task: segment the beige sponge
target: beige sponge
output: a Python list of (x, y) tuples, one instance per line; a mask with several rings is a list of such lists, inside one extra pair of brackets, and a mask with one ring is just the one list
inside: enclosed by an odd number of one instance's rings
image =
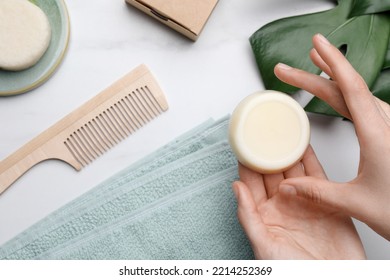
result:
[(25, 69), (30, 67), (37, 63), (46, 51), (50, 43), (51, 35), (51, 29), (48, 19), (43, 11), (37, 6), (26, 0), (0, 0), (0, 69), (16, 71)]

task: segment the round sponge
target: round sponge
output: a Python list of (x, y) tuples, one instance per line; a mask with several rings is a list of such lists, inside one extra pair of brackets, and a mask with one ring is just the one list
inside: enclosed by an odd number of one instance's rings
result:
[(46, 51), (50, 43), (51, 35), (51, 29), (48, 19), (43, 11), (37, 6), (26, 0), (0, 0), (0, 68), (6, 70), (17, 71), (25, 69), (30, 67), (37, 63)]

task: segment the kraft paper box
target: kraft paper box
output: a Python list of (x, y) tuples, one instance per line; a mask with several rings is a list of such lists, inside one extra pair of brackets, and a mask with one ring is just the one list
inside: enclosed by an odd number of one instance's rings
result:
[(194, 41), (196, 41), (218, 1), (219, 0), (125, 0), (130, 4), (182, 34)]

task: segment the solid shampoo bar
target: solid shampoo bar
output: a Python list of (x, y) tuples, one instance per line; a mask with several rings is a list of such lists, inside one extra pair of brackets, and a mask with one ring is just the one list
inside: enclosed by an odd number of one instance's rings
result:
[(229, 129), (229, 138), (230, 144), (237, 158), (241, 163), (249, 168), (262, 173), (274, 173), (281, 172), (291, 167), (301, 159), (308, 146), (310, 138), (310, 125), (306, 114), (300, 104), (286, 94), (274, 91), (265, 91), (252, 94), (242, 100), (232, 114)]

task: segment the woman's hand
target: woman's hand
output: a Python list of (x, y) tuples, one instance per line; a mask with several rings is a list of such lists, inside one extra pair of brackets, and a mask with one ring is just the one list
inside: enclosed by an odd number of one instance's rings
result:
[(275, 66), (275, 74), (283, 81), (312, 93), (329, 104), (338, 112), (351, 120), (354, 124), (360, 147), (360, 162), (356, 178), (346, 183), (335, 183), (321, 177), (305, 174), (309, 176), (295, 176), (282, 181), (278, 191), (289, 195), (290, 199), (300, 197), (319, 206), (327, 206), (346, 215), (352, 216), (364, 222), (382, 236), (390, 240), (390, 106), (373, 96), (361, 76), (357, 73), (339, 50), (328, 42), (324, 36), (318, 34), (313, 37), (313, 43), (314, 47), (310, 54), (312, 61), (324, 72), (331, 77), (332, 80), (281, 64)]
[(256, 258), (261, 259), (364, 259), (365, 255), (363, 247), (351, 219), (335, 210), (298, 196), (291, 196), (281, 195), (278, 191), (280, 182), (286, 179), (307, 176), (321, 180), (326, 180), (326, 176), (311, 147), (309, 147), (300, 163), (283, 173), (268, 175), (259, 174), (241, 165), (239, 167), (240, 181), (233, 183), (233, 189), (238, 201), (238, 217), (252, 245)]

